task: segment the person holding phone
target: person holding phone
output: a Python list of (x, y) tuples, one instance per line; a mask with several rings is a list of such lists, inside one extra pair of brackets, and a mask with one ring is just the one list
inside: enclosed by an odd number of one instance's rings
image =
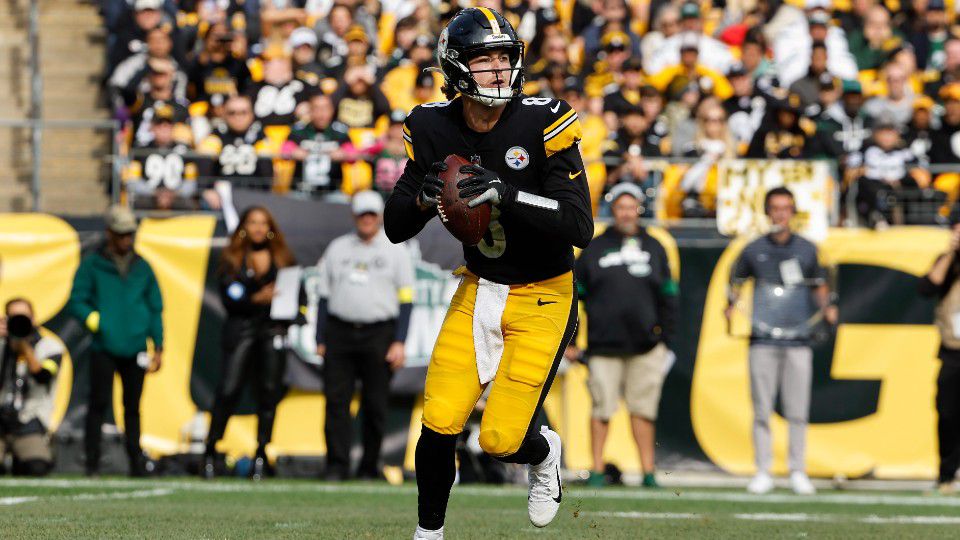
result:
[(221, 296), (227, 315), (222, 334), (222, 375), (211, 412), (211, 419), (201, 473), (206, 478), (213, 478), (221, 467), (217, 461), (216, 444), (223, 436), (229, 419), (234, 413), (244, 387), (252, 383), (257, 403), (258, 430), (257, 435), (258, 444), (252, 468), (252, 478), (258, 480), (271, 473), (265, 450), (271, 439), (277, 405), (284, 394), (285, 352), (283, 341), (288, 322), (272, 321), (270, 314), (272, 301), (276, 295), (276, 280), (279, 269), (297, 265), (274, 218), (266, 208), (254, 205), (243, 212), (239, 225), (230, 238), (229, 244), (222, 253), (218, 272)]

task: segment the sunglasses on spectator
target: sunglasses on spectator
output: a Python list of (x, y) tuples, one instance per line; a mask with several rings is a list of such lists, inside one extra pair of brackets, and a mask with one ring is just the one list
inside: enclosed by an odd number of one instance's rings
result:
[(246, 115), (251, 114), (251, 111), (246, 109), (235, 109), (231, 110), (228, 110), (224, 112), (228, 116), (235, 116)]

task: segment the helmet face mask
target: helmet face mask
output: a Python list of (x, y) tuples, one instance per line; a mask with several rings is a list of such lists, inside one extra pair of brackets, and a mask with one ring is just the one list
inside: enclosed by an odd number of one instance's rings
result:
[[(441, 34), (437, 49), (437, 55), (440, 67), (445, 79), (445, 89), (451, 92), (457, 92), (486, 106), (492, 107), (506, 104), (514, 96), (519, 94), (523, 83), (522, 67), (524, 44), (517, 36), (510, 23), (497, 13), (485, 8), (467, 8), (453, 18)], [(471, 70), (468, 63), (477, 56), (503, 51), (509, 57), (509, 66), (497, 69), (483, 69)], [(507, 79), (508, 86), (496, 87), (483, 87), (476, 80), (475, 75), (497, 72)]]

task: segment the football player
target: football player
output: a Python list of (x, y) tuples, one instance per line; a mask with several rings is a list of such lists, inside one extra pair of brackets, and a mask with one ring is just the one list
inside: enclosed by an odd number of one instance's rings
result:
[(560, 481), (561, 438), (549, 428), (537, 429), (539, 412), (564, 351), (576, 328), (577, 304), (573, 280), (573, 246), (586, 247), (593, 234), (590, 197), (578, 144), (582, 130), (575, 111), (562, 100), (521, 95), (523, 46), (512, 26), (499, 14), (487, 8), (466, 8), (454, 16), (440, 36), (437, 53), (449, 101), (418, 105), (405, 120), (404, 137), (409, 160), (384, 211), (386, 234), (395, 243), (412, 238), (436, 215), (446, 157), (455, 153), (473, 161), (458, 171), (470, 176), (457, 184), (460, 198), (474, 197), (469, 205), (491, 204), (491, 222), (482, 242), (474, 246), (464, 245), (465, 267), (457, 271), (463, 277), (444, 321), (430, 361), (424, 391), (423, 429), (415, 451), (419, 498), (419, 523), (413, 538), (441, 539), (447, 503), (455, 475), (455, 443), (483, 390), (491, 385), (478, 440), (484, 452), (504, 462), (529, 464), (528, 514), (533, 525), (544, 527), (555, 517), (562, 497)]

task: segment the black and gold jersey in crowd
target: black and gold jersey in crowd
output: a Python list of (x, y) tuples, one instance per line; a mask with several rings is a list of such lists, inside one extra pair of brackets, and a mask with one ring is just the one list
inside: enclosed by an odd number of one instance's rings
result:
[(297, 107), (312, 95), (313, 89), (302, 81), (297, 79), (293, 79), (282, 85), (276, 85), (265, 82), (254, 83), (248, 87), (245, 93), (250, 97), (256, 118), (265, 126), (283, 125), (288, 127), (297, 121), (295, 112)]
[(254, 122), (245, 132), (239, 133), (222, 126), (217, 128), (198, 145), (198, 152), (211, 157), (201, 162), (202, 176), (211, 179), (223, 179), (240, 181), (265, 182), (273, 178), (272, 160), (268, 154), (269, 142), (259, 122)]
[(573, 246), (584, 247), (592, 237), (593, 225), (589, 190), (578, 145), (582, 131), (576, 112), (563, 100), (518, 95), (508, 103), (495, 127), (487, 133), (476, 133), (465, 124), (462, 98), (417, 106), (408, 116), (403, 130), (409, 161), (386, 207), (385, 224), (387, 234), (395, 243), (413, 237), (436, 213), (436, 209), (420, 210), (416, 201), (424, 177), (432, 163), (442, 161), (450, 154), (457, 154), (495, 172), (507, 186), (506, 197), (493, 211), (490, 226), (483, 240), (476, 246), (463, 246), (467, 267), (475, 274), (491, 281), (508, 284), (529, 283), (554, 277), (573, 269)]

